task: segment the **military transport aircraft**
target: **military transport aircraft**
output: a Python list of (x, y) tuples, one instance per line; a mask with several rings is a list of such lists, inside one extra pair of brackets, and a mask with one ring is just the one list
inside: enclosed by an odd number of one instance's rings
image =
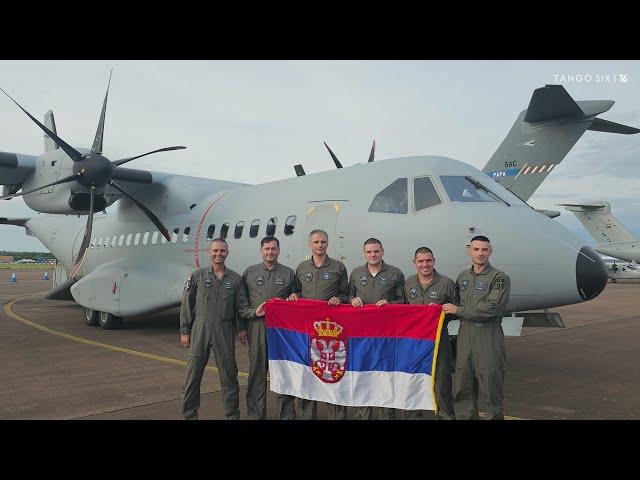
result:
[(609, 279), (612, 283), (616, 283), (618, 280), (633, 281), (640, 281), (640, 267), (638, 264), (630, 263), (626, 264), (614, 258), (603, 258), (607, 269)]
[(605, 255), (632, 262), (640, 263), (640, 240), (629, 231), (617, 218), (612, 215), (610, 202), (601, 201), (588, 204), (559, 204), (569, 211), (573, 212), (597, 243), (595, 250)]
[[(143, 155), (112, 161), (102, 155), (103, 135), (108, 87), (92, 149), (73, 148), (57, 135), (52, 112), (47, 113), (43, 125), (13, 100), (45, 133), (45, 152), (37, 157), (12, 153), (0, 153), (0, 183), (4, 185), (3, 199), (22, 195), (30, 209), (55, 215), (1, 219), (2, 223), (24, 227), (29, 235), (35, 235), (68, 270), (68, 280), (49, 294), (49, 298), (71, 298), (84, 307), (86, 324), (117, 329), (123, 317), (150, 313), (180, 305), (185, 280), (194, 268), (208, 266), (208, 243), (219, 235), (229, 242), (228, 266), (241, 273), (247, 265), (259, 262), (259, 240), (266, 235), (277, 235), (281, 242), (281, 262), (294, 267), (308, 255), (308, 232), (319, 227), (329, 232), (329, 255), (345, 263), (348, 270), (363, 262), (362, 242), (371, 235), (383, 240), (386, 260), (408, 274), (415, 272), (410, 260), (416, 247), (428, 244), (435, 252), (438, 270), (454, 278), (469, 262), (464, 249), (474, 235), (489, 235), (495, 248), (491, 262), (511, 275), (512, 288), (508, 311), (548, 308), (591, 300), (606, 287), (607, 271), (598, 254), (561, 225), (527, 205), (523, 200), (533, 184), (515, 194), (499, 183), (511, 175), (511, 169), (560, 161), (579, 137), (575, 128), (618, 132), (622, 127), (594, 117), (614, 102), (583, 102), (578, 109), (560, 101), (562, 87), (548, 86), (535, 90), (530, 102), (486, 168), (497, 181), (465, 163), (441, 156), (413, 156), (374, 162), (373, 148), (368, 162), (306, 176), (301, 166), (296, 166), (297, 177), (256, 185), (131, 169), (122, 165)], [(523, 185), (519, 179), (528, 175), (520, 171), (506, 187)], [(115, 209), (96, 214), (117, 202)], [(168, 147), (155, 152), (182, 148)]]

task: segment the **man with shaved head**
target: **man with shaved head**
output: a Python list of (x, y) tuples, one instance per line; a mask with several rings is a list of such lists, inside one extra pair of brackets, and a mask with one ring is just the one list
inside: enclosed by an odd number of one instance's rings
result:
[(248, 301), (241, 276), (224, 265), (229, 252), (228, 243), (222, 238), (216, 238), (211, 243), (210, 250), (211, 266), (195, 270), (185, 284), (180, 315), (181, 344), (187, 349), (186, 379), (183, 391), (183, 415), (185, 419), (197, 419), (200, 402), (200, 387), (203, 374), (212, 349), (219, 376), (226, 420), (239, 420), (239, 386), (237, 378), (238, 372), (235, 356), (235, 335), (239, 335), (241, 343), (247, 344), (247, 330), (244, 322), (238, 314), (239, 310), (248, 308)]

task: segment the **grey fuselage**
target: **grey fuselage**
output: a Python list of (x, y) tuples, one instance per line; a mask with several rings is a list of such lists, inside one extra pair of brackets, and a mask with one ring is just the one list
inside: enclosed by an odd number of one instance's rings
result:
[[(444, 157), (422, 156), (391, 159), (257, 185), (249, 185), (153, 172), (154, 184), (141, 186), (133, 193), (158, 215), (169, 230), (179, 229), (170, 242), (162, 241), (152, 223), (125, 198), (104, 215), (96, 215), (92, 235), (93, 240), (82, 268), (83, 276), (70, 291), (81, 306), (122, 316), (139, 315), (172, 307), (180, 303), (185, 280), (194, 269), (209, 265), (207, 233), (211, 224), (216, 226), (212, 237), (219, 236), (222, 225), (228, 223), (229, 267), (240, 273), (249, 265), (260, 262), (260, 241), (266, 234), (266, 225), (271, 218), (277, 218), (275, 233), (281, 244), (280, 262), (294, 268), (309, 255), (308, 233), (316, 227), (329, 233), (329, 255), (345, 263), (348, 271), (364, 263), (363, 242), (371, 236), (383, 242), (386, 262), (400, 268), (407, 276), (416, 272), (411, 262), (416, 248), (428, 245), (434, 252), (438, 271), (455, 279), (460, 271), (471, 266), (465, 247), (474, 235), (488, 235), (493, 245), (491, 264), (507, 273), (511, 279), (511, 296), (507, 310), (511, 312), (572, 304), (584, 301), (578, 290), (576, 264), (583, 246), (579, 238), (553, 220), (535, 211), (480, 171), (464, 163)], [(82, 240), (86, 217), (40, 215), (25, 224), (66, 267), (70, 267)], [(481, 183), (506, 202), (452, 202), (439, 179), (441, 175), (470, 176)], [(408, 178), (408, 212), (404, 214), (368, 212), (374, 196), (398, 178)], [(414, 177), (430, 177), (441, 201), (438, 205), (416, 211), (413, 199)], [(295, 225), (290, 234), (284, 230), (286, 220), (295, 216)], [(245, 224), (240, 238), (235, 238), (236, 225), (241, 221)], [(251, 224), (259, 219), (259, 230), (250, 236)]]

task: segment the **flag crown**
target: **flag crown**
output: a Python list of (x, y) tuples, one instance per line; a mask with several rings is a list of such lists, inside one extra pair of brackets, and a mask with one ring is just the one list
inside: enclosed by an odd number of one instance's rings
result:
[(324, 337), (338, 337), (342, 331), (343, 327), (327, 318), (323, 321), (318, 321), (313, 324), (315, 329), (319, 336)]

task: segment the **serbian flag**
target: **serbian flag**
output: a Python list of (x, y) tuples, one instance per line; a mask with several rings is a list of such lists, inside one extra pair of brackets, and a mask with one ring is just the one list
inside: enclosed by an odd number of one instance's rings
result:
[(324, 301), (300, 299), (296, 303), (273, 299), (266, 303), (266, 321), (271, 391), (301, 398), (349, 406), (374, 406), (413, 410), (436, 410), (434, 383), (438, 345), (444, 317), (441, 305), (400, 305), (390, 304), (379, 307), (370, 304), (357, 309), (349, 304), (330, 306)]

